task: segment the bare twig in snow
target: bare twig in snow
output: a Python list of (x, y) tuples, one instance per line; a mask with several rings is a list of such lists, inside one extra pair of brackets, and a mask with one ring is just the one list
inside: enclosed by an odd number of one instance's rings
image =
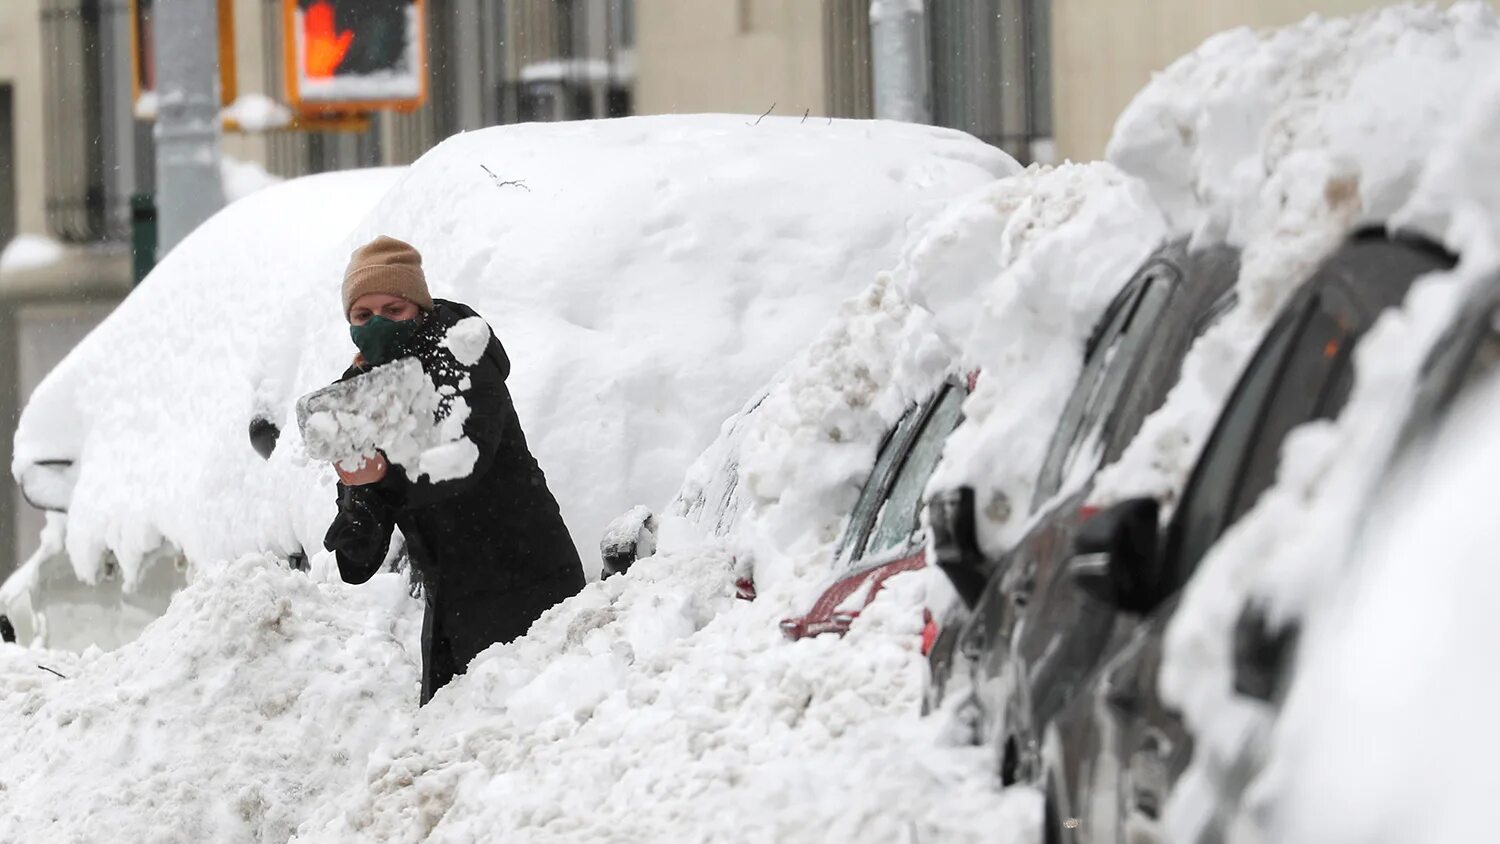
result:
[(492, 171), (485, 165), (481, 164), (480, 167), (485, 171), (498, 187), (503, 188), (508, 186), (513, 187), (518, 187), (530, 193), (530, 189), (523, 180), (502, 180)]
[(807, 119), (810, 114), (810, 108), (805, 110), (804, 115), (800, 123), (805, 123)]
[(66, 676), (57, 671), (46, 666), (41, 665), (37, 665), (38, 668), (53, 674), (63, 679), (67, 679)]
[(746, 125), (758, 126), (761, 121), (767, 116), (769, 116), (776, 107), (776, 103), (774, 101), (770, 108), (757, 119), (754, 124), (747, 123)]

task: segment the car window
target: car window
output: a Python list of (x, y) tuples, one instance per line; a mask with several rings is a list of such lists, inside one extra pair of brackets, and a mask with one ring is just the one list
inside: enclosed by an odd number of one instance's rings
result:
[(876, 555), (905, 544), (920, 527), (922, 495), (942, 453), (944, 444), (960, 420), (964, 391), (948, 385), (938, 400), (897, 473), (863, 556)]
[(1150, 327), (1157, 324), (1171, 296), (1172, 284), (1166, 266), (1158, 266), (1147, 272), (1125, 306), (1117, 310), (1077, 383), (1050, 445), (1033, 502), (1036, 507), (1053, 496), (1078, 466), (1078, 461), (1085, 456), (1097, 461), (1103, 433), (1132, 378), (1131, 374), (1151, 336)]
[(895, 480), (895, 472), (917, 429), (931, 412), (936, 399), (925, 404), (914, 406), (907, 411), (888, 435), (880, 449), (874, 466), (851, 513), (850, 519), (838, 549), (839, 556), (843, 556), (848, 550), (861, 548), (869, 536), (892, 484)]
[(1311, 313), (1289, 357), (1282, 376), (1277, 380), (1262, 412), (1265, 422), (1257, 433), (1244, 465), (1242, 477), (1233, 494), (1224, 527), (1239, 519), (1274, 481), (1284, 440), (1292, 429), (1314, 419), (1335, 417), (1347, 398), (1352, 385), (1353, 371), (1349, 357), (1352, 335), (1350, 328), (1323, 306)]
[(1218, 429), (1205, 447), (1175, 518), (1176, 546), (1169, 554), (1168, 564), (1175, 568), (1181, 584), (1229, 522), (1234, 505), (1241, 467), (1252, 445), (1267, 403), (1294, 342), (1299, 336), (1307, 315), (1304, 311), (1290, 313), (1276, 323), (1242, 377), (1238, 387), (1223, 411)]

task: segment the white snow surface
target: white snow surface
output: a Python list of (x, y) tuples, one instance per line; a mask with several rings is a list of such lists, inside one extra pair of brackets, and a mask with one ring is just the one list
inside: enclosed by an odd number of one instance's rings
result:
[(1307, 275), (1360, 223), (1390, 221), (1408, 202), (1429, 157), (1462, 117), (1476, 78), (1483, 79), (1500, 58), (1500, 20), (1490, 6), (1467, 1), (1448, 8), (1400, 4), (1346, 19), (1311, 17), (1297, 25), (1275, 30), (1238, 29), (1217, 35), (1155, 77), (1120, 118), (1108, 148), (1108, 159), (1145, 181), (1178, 235), (1192, 235), (1198, 243), (1225, 241), (1243, 249), (1238, 290), (1240, 304), (1199, 340), (1184, 362), (1179, 383), (1122, 456), (1099, 475), (1092, 497), (1100, 505), (1142, 494), (1157, 497), (1170, 510), (1229, 390), (1276, 312)]
[[(40, 458), (80, 459), (81, 469), (70, 507), (68, 549), (85, 578), (111, 550), (129, 575), (144, 552), (166, 540), (199, 565), (261, 551), (317, 550), (333, 512), (332, 469), (304, 460), (292, 410), (296, 398), (335, 380), (354, 351), (340, 313), (339, 281), (350, 250), (380, 233), (399, 237), (421, 248), (432, 293), (472, 305), (491, 323), (514, 362), (509, 384), (522, 424), (585, 560), (596, 560), (600, 531), (621, 511), (640, 502), (666, 502), (721, 421), (807, 341), (840, 301), (893, 263), (903, 237), (952, 197), (1017, 169), (1007, 156), (959, 132), (894, 123), (765, 119), (757, 127), (741, 116), (695, 116), (501, 127), (454, 136), (410, 169), (332, 182), (301, 180), (265, 190), (227, 208), (170, 254), (148, 280), (44, 382), (20, 419), (15, 468)], [(279, 421), (283, 435), (273, 459), (263, 463), (247, 445), (245, 427), (256, 412)]]
[[(182, 678), (149, 705), (173, 713), (190, 789), (144, 760), (48, 780), (45, 766), (23, 765), (11, 788), (24, 817), (59, 837), (99, 837), (101, 817), (126, 838), (149, 823), (224, 840), (360, 841), (595, 840), (780, 841), (1029, 839), (1041, 817), (1036, 794), (1000, 792), (988, 750), (948, 744), (942, 723), (917, 718), (926, 669), (918, 647), (927, 577), (895, 578), (846, 638), (788, 642), (777, 628), (827, 579), (836, 526), (809, 539), (808, 523), (829, 521), (823, 503), (813, 518), (781, 510), (789, 547), (757, 543), (768, 574), (754, 603), (734, 599), (739, 567), (726, 543), (677, 518), (660, 525), (661, 552), (550, 610), (520, 641), (490, 648), (424, 710), (415, 710), (413, 603), (394, 589), (338, 585), (330, 554), (315, 555), (312, 577), (280, 572), (260, 558), (209, 569), (142, 638), (109, 655), (87, 655), (65, 697), (71, 707), (111, 706), (118, 675), (155, 676), (166, 637), (193, 641), (169, 665), (196, 664), (210, 689), (231, 682), (215, 671), (250, 662), (229, 687), (257, 707), (260, 666), (280, 665), (289, 674), (266, 684), (266, 697), (316, 676), (343, 697), (284, 700), (259, 717), (203, 704), (199, 681)], [(776, 382), (784, 415), (758, 430), (767, 440), (795, 445), (812, 464), (764, 463), (756, 476), (768, 491), (825, 482), (857, 487), (883, 427), (952, 368), (960, 344), (943, 340), (938, 316), (909, 301), (887, 273), (910, 229), (919, 243), (952, 224), (927, 224), (945, 201), (1014, 215), (1021, 198), (975, 188), (1012, 169), (1006, 160), (956, 134), (923, 128), (835, 123), (836, 133), (794, 121), (709, 120), (626, 121), (604, 126), (522, 128), (532, 138), (486, 160), (501, 179), (524, 178), (530, 191), (492, 183), (472, 155), (428, 158), (430, 188), (397, 190), (365, 226), (409, 238), (419, 224), (450, 234), (425, 252), (436, 294), (470, 301), (491, 319), (516, 364), (511, 382), (528, 434), (567, 510), (586, 484), (610, 517), (651, 496), (625, 480), (677, 475), (712, 434), (687, 422), (723, 418), (813, 335), (839, 301), (865, 284)], [(282, 359), (241, 407), (275, 407), (333, 376), (351, 351), (342, 324), (295, 316), (272, 337), (312, 337), (297, 376)], [(1022, 177), (1046, 195), (1099, 194), (1081, 207), (1126, 210), (1132, 189), (1105, 164)], [(30, 729), (38, 755), (91, 741), (118, 747), (134, 712), (92, 717), (65, 743), (47, 720), (0, 712), (0, 730)], [(1011, 283), (992, 264), (958, 262), (942, 311), (972, 306), (961, 285), (993, 298)], [(98, 782), (90, 813), (54, 812), (60, 782)], [(586, 152), (602, 130), (656, 143), (650, 154), (623, 144), (612, 162)], [(815, 408), (836, 398), (852, 425), (847, 448), (827, 436)], [(500, 200), (500, 211), (432, 218), (438, 198), (450, 205)], [(289, 637), (265, 631), (265, 619), (313, 618), (318, 631)], [(285, 473), (281, 495), (307, 468), (281, 448), (265, 470)], [(566, 183), (531, 145), (538, 142), (586, 172)], [(657, 159), (675, 149), (679, 166), (661, 172), (633, 167), (631, 154)], [(309, 535), (327, 486), (303, 481)], [(748, 533), (768, 538), (774, 520), (757, 509), (745, 523)], [(155, 804), (115, 784), (156, 779)], [(77, 518), (89, 496), (86, 461), (71, 505)], [(369, 664), (377, 653), (392, 667), (386, 675), (336, 666)], [(644, 417), (645, 434), (611, 434), (609, 427)], [(718, 165), (726, 136), (749, 149)], [(953, 239), (973, 246), (992, 231), (981, 225)], [(640, 174), (640, 182), (610, 183), (603, 169)], [(618, 207), (642, 207), (621, 232)], [(333, 290), (309, 298), (338, 312)], [(221, 530), (235, 527), (219, 514), (199, 514)], [(594, 248), (580, 250), (575, 232), (589, 232)], [(236, 640), (249, 652), (218, 656)], [(478, 145), (482, 132), (449, 143)]]
[[(321, 584), (269, 558), (247, 558), (225, 568), (203, 573), (140, 638), (113, 652), (51, 653), (0, 644), (0, 782), (0, 841), (285, 842), (312, 808), (360, 778), (371, 745), (409, 724), (418, 685), (420, 612), (398, 575), (377, 575), (370, 589)], [(38, 668), (53, 668), (66, 680)]]
[(1498, 540), (1490, 493), (1500, 466), (1500, 381), (1491, 380), (1455, 411), (1424, 464), (1406, 467), (1372, 511), (1368, 536), (1342, 587), (1328, 596), (1303, 635), (1301, 663), (1275, 738), (1270, 795), (1278, 801), (1267, 840), (1326, 844), (1485, 840), (1493, 834), (1493, 815), (1484, 809), (1500, 784), (1494, 760), (1500, 753), (1500, 731), (1493, 713), (1500, 700), (1500, 683), (1491, 658), (1493, 644), (1500, 636), (1500, 571), (1490, 564)]

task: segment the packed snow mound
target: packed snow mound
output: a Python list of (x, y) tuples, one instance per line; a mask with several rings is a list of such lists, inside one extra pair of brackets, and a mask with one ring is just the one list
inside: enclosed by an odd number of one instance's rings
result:
[(414, 732), (381, 748), (344, 794), (324, 802), (296, 839), (300, 842), (367, 841), (473, 842), (501, 837), (538, 841), (781, 841), (992, 840), (997, 830), (1025, 841), (1039, 820), (1039, 801), (1026, 792), (1001, 795), (987, 750), (939, 744), (934, 725), (915, 718), (926, 673), (918, 651), (920, 579), (895, 580), (845, 639), (784, 640), (776, 624), (792, 605), (764, 595), (753, 603), (735, 600), (729, 557), (702, 547), (690, 553), (666, 553), (638, 562), (628, 574), (593, 583), (581, 593), (543, 616), (523, 639), (489, 649), (415, 717)]
[[(597, 559), (597, 541), (611, 518), (638, 502), (666, 503), (723, 419), (809, 340), (841, 301), (894, 263), (902, 240), (952, 197), (1019, 169), (1006, 155), (960, 132), (906, 124), (766, 118), (756, 125), (740, 116), (683, 116), (499, 127), (452, 137), (404, 173), (302, 180), (266, 189), (224, 210), (167, 256), (148, 281), (47, 379), (21, 417), (14, 472), (38, 459), (74, 459), (82, 463), (70, 505), (68, 552), (82, 575), (90, 578), (110, 551), (132, 577), (145, 551), (165, 540), (198, 565), (260, 551), (317, 550), (334, 511), (332, 468), (306, 458), (295, 427), (294, 401), (338, 378), (354, 351), (340, 311), (339, 284), (350, 250), (382, 233), (418, 246), (433, 295), (471, 304), (488, 320), (515, 363), (509, 384), (523, 427), (585, 560)], [(254, 455), (244, 431), (255, 414), (280, 424), (281, 441), (269, 463)]]
[(1275, 313), (1322, 259), (1362, 222), (1386, 223), (1410, 200), (1425, 163), (1466, 113), (1475, 77), (1484, 78), (1500, 59), (1500, 17), (1487, 5), (1468, 1), (1449, 7), (1399, 5), (1349, 18), (1311, 18), (1295, 26), (1268, 31), (1234, 30), (1214, 37), (1157, 76), (1121, 115), (1107, 156), (1123, 170), (1144, 179), (1178, 234), (1192, 234), (1200, 243), (1224, 241), (1242, 248), (1237, 307), (1200, 339), (1183, 364), (1180, 381), (1120, 459), (1100, 474), (1092, 497), (1101, 504), (1147, 494), (1172, 506), (1229, 390)]
[(66, 679), (25, 667), (44, 660), (44, 653), (0, 645), (0, 753), (7, 761), (0, 773), (0, 840), (285, 842), (312, 809), (361, 777), (371, 746), (408, 726), (418, 690), (420, 610), (397, 575), (377, 575), (374, 588), (322, 585), (273, 559), (247, 558), (206, 575), (177, 596), (170, 609), (136, 640), (113, 652), (90, 651), (53, 665)]
[[(963, 405), (964, 419), (947, 443), (929, 490), (973, 486), (980, 515), (980, 541), (990, 553), (1002, 552), (1018, 540), (1033, 509), (1032, 496), (1050, 440), (1082, 366), (1087, 339), (1112, 300), (1167, 236), (1165, 222), (1141, 182), (1102, 162), (1038, 170), (981, 191), (976, 202), (956, 208), (915, 243), (896, 273), (914, 299), (937, 315), (938, 330), (959, 353), (958, 369), (979, 374), (974, 392)], [(963, 277), (975, 272), (983, 285), (977, 303)]]
[(1500, 748), (1495, 709), (1500, 696), (1500, 679), (1493, 667), (1493, 643), (1500, 639), (1500, 570), (1492, 564), (1498, 542), (1492, 492), (1500, 464), (1500, 381), (1491, 381), (1456, 409), (1425, 464), (1399, 474), (1373, 512), (1360, 558), (1340, 590), (1325, 597), (1326, 610), (1304, 630), (1298, 676), (1288, 695), (1275, 744), (1277, 807), (1268, 840), (1325, 844), (1484, 840), (1493, 834), (1493, 817), (1486, 810), (1500, 784), (1494, 760)]
[(1141, 184), (1103, 163), (1034, 168), (966, 194), (909, 239), (894, 270), (843, 304), (839, 314), (740, 416), (726, 423), (721, 437), (692, 468), (673, 508), (711, 533), (732, 534), (735, 550), (753, 561), (756, 587), (776, 579), (827, 571), (836, 542), (885, 434), (905, 410), (948, 379), (979, 371), (976, 389), (964, 405), (965, 420), (949, 440), (932, 485), (974, 484), (982, 497), (986, 545), (998, 546), (1023, 523), (1045, 446), (1083, 358), (1085, 338), (1112, 298), (1165, 235), (1165, 223)]

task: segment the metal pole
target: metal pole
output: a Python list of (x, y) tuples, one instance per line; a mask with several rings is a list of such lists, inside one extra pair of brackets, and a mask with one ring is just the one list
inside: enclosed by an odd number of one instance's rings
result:
[(874, 113), (876, 118), (921, 123), (931, 123), (931, 106), (925, 0), (870, 0), (871, 59), (873, 66)]
[(163, 255), (224, 205), (219, 146), (220, 141), (217, 4), (198, 0), (154, 0), (152, 12), (156, 54), (156, 86), (158, 113), (155, 130), (159, 255)]

